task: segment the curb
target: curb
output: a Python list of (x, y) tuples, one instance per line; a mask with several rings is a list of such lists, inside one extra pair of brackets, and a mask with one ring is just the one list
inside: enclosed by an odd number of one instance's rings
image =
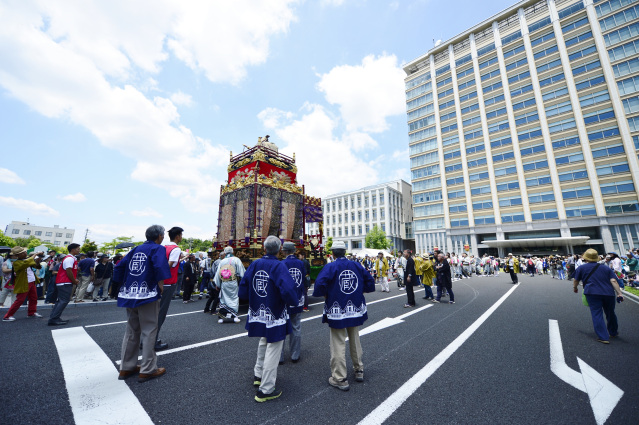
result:
[(635, 300), (633, 301), (639, 302), (639, 296), (636, 295), (626, 291), (623, 289), (622, 288), (622, 293), (629, 298)]

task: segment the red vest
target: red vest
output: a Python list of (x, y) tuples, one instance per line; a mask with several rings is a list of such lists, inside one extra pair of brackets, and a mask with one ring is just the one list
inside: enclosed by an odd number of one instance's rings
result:
[[(177, 283), (179, 267), (179, 258), (178, 260), (178, 264), (177, 264), (170, 268), (171, 277), (168, 279), (164, 280), (164, 285), (171, 285)], [(168, 260), (172, 251), (179, 246), (174, 244), (165, 246), (167, 259)]]
[(69, 257), (73, 257), (74, 261), (72, 268), (72, 271), (74, 279), (77, 279), (77, 275), (78, 271), (77, 269), (78, 265), (78, 261), (75, 257), (71, 255), (67, 255), (63, 260), (56, 276), (56, 285), (68, 284), (72, 283), (63, 267), (64, 260)]

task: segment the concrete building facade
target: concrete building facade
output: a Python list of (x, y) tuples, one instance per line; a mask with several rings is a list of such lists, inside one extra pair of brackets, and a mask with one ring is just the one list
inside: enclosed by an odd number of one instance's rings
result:
[(639, 246), (639, 164), (637, 153), (639, 146), (639, 0), (540, 0), (522, 1), (445, 42), (405, 66), (415, 241), (418, 253), (438, 248), (461, 253), (465, 248), (476, 255), (518, 253), (580, 253), (591, 246), (601, 251), (622, 251)]
[(12, 238), (29, 238), (30, 236), (34, 236), (45, 243), (50, 243), (56, 246), (67, 246), (73, 241), (75, 230), (64, 227), (62, 228), (58, 225), (54, 225), (53, 227), (39, 226), (27, 222), (13, 221), (8, 225), (7, 224), (4, 234)]
[(412, 246), (412, 224), (413, 216), (411, 206), (411, 185), (403, 180), (396, 180), (389, 182), (366, 187), (357, 190), (327, 196), (322, 199), (325, 238), (332, 237), (333, 241), (343, 240), (349, 250), (365, 248), (365, 236), (376, 225), (386, 233), (388, 239), (392, 242), (395, 249), (404, 249)]

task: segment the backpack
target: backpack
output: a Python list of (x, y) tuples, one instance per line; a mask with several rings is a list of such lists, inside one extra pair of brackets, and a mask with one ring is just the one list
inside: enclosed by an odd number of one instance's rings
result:
[(528, 265), (531, 266), (533, 265), (533, 262), (530, 258), (528, 261)]

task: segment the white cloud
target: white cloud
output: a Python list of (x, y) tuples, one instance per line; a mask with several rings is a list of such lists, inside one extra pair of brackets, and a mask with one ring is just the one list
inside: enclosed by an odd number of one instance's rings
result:
[[(289, 120), (285, 122), (271, 119), (272, 114), (278, 117), (289, 116), (293, 114), (271, 108), (263, 111), (257, 116), (265, 123), (277, 122), (278, 126), (269, 128), (274, 130), (275, 136), (272, 140), (279, 144), (280, 150), (287, 155), (296, 154), (298, 169), (298, 181), (306, 186), (306, 193), (316, 196), (322, 196), (359, 187), (377, 182), (378, 178), (377, 172), (373, 166), (359, 155), (352, 151), (352, 138), (359, 138), (348, 133), (340, 138), (334, 134), (339, 120), (331, 116), (321, 105), (307, 104), (303, 109), (304, 115), (298, 118)], [(322, 152), (321, 162), (317, 155), (318, 151)]]
[(141, 210), (135, 210), (131, 212), (131, 215), (138, 217), (158, 217), (158, 218), (162, 217), (162, 214), (152, 208), (148, 207), (145, 208)]
[(78, 193), (66, 195), (67, 196), (58, 197), (61, 199), (72, 202), (83, 202), (87, 199), (85, 195), (79, 192)]
[(340, 6), (346, 1), (344, 0), (321, 0), (321, 3), (319, 3), (323, 6)]
[(396, 160), (405, 160), (409, 157), (409, 153), (408, 149), (406, 149), (401, 151), (399, 150), (395, 150), (392, 155), (392, 158)]
[(382, 132), (389, 128), (386, 117), (405, 113), (404, 85), (403, 81), (405, 74), (397, 62), (396, 55), (384, 55), (377, 57), (370, 55), (363, 59), (361, 65), (344, 65), (335, 67), (325, 74), (319, 76), (320, 80), (317, 86), (325, 95), (327, 101), (332, 104), (337, 104), (348, 129), (352, 131), (359, 130), (370, 132)]
[[(143, 2), (116, 0), (108, 2), (75, 0), (61, 4), (57, 2), (15, 2), (10, 6), (0, 3), (0, 85), (11, 95), (46, 117), (63, 119), (87, 129), (105, 146), (137, 161), (132, 178), (165, 189), (192, 211), (209, 212), (216, 209), (220, 183), (210, 176), (210, 170), (224, 164), (227, 154), (225, 148), (198, 137), (181, 124), (176, 105), (189, 100), (184, 96), (147, 98), (145, 92), (162, 92), (156, 80), (149, 75), (158, 73), (171, 52), (193, 69), (204, 73), (210, 81), (237, 83), (245, 76), (247, 67), (265, 62), (268, 56), (270, 36), (286, 32), (293, 19), (295, 0), (243, 0), (210, 3), (193, 0), (163, 0)], [(166, 169), (174, 171), (169, 176)]]
[(191, 95), (179, 91), (177, 92), (172, 94), (170, 98), (173, 103), (173, 104), (183, 106), (188, 106), (186, 107), (192, 106), (193, 102), (192, 97)]
[(49, 206), (45, 204), (23, 199), (17, 199), (12, 197), (8, 197), (0, 196), (0, 205), (10, 208), (20, 209), (36, 215), (55, 216), (59, 216), (59, 212)]
[(25, 181), (21, 178), (14, 172), (5, 168), (0, 168), (0, 182), (2, 183), (13, 184), (25, 184)]

